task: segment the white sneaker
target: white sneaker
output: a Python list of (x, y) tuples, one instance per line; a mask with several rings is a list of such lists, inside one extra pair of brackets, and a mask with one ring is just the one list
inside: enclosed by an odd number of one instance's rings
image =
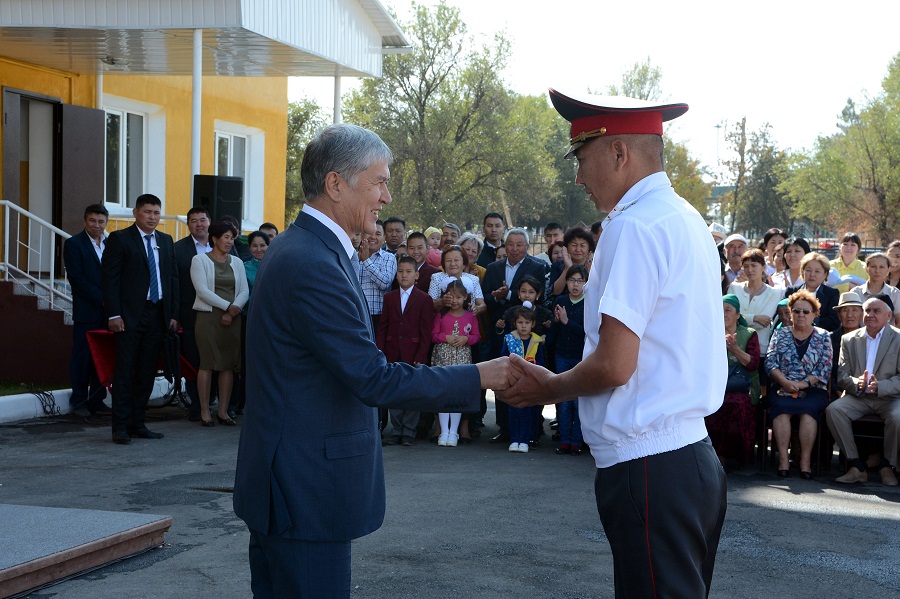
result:
[(447, 441), (445, 445), (447, 446), (456, 447), (458, 444), (459, 435), (455, 433), (449, 433)]
[(508, 451), (511, 452), (517, 452), (519, 451), (518, 447), (520, 447), (518, 443), (512, 442), (509, 446)]
[(448, 445), (448, 441), (449, 435), (448, 433), (441, 433), (438, 439), (438, 445), (441, 446), (446, 446)]
[(529, 447), (527, 443), (518, 443), (518, 452), (522, 453), (526, 453), (529, 451)]

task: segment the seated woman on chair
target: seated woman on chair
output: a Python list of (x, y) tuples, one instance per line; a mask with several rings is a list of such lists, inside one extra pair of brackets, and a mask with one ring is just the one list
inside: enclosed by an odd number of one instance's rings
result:
[(820, 310), (820, 303), (813, 294), (804, 289), (790, 295), (788, 305), (791, 310), (792, 326), (780, 328), (772, 336), (766, 357), (766, 368), (772, 381), (768, 394), (775, 441), (779, 452), (778, 477), (789, 477), (789, 448), (791, 437), (791, 417), (798, 414), (800, 418), (799, 436), (801, 453), (800, 462), (801, 478), (812, 479), (811, 454), (817, 433), (818, 423), (828, 402), (827, 383), (831, 373), (833, 353), (830, 337), (826, 331), (814, 326), (813, 322)]

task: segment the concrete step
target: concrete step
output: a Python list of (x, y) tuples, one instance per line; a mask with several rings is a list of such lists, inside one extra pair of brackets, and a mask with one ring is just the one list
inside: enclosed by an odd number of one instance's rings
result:
[(0, 538), (5, 540), (3, 550), (0, 554), (0, 597), (11, 597), (61, 581), (162, 545), (165, 534), (174, 522), (170, 516), (105, 511), (0, 504)]
[[(38, 309), (60, 311), (71, 315), (72, 309), (71, 292), (71, 287), (67, 281), (63, 280), (54, 280), (54, 289), (68, 296), (64, 299), (58, 295), (53, 296), (51, 303), (50, 292), (43, 287), (36, 285), (31, 281), (27, 280), (17, 280), (13, 292), (14, 294), (24, 296), (36, 296)], [(67, 319), (67, 324), (72, 324), (70, 315)], [(44, 282), (49, 284), (49, 278)]]

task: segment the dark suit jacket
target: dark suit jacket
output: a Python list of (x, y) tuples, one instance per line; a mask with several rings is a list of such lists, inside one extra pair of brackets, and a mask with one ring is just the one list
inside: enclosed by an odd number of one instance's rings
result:
[[(840, 294), (838, 290), (821, 283), (816, 290), (815, 296), (821, 304), (819, 316), (814, 320), (814, 325), (829, 331), (833, 331), (840, 327), (840, 321), (837, 313), (835, 309), (839, 302)], [(785, 292), (785, 298), (789, 296), (800, 289), (806, 289), (805, 284), (795, 287), (787, 288)]]
[[(133, 224), (125, 229), (113, 232), (108, 238), (102, 265), (103, 279), (104, 303), (107, 318), (120, 315), (125, 322), (126, 330), (137, 325), (146, 301), (150, 282), (150, 273), (145, 242), (142, 232)], [(157, 258), (159, 262), (163, 311), (166, 324), (169, 320), (178, 318), (179, 281), (172, 237), (156, 230), (156, 238), (159, 249)]]
[(196, 293), (190, 275), (190, 270), (193, 257), (197, 255), (193, 237), (189, 235), (174, 243), (174, 248), (178, 273), (179, 287), (179, 297), (178, 320), (183, 328), (193, 328), (196, 318), (196, 313), (193, 309)]
[(346, 541), (370, 533), (382, 524), (385, 506), (384, 478), (377, 408), (387, 407), (436, 412), (477, 411), (480, 398), (480, 377), (474, 365), (439, 368), (416, 368), (403, 363), (390, 363), (376, 346), (369, 312), (355, 269), (335, 233), (304, 212), (269, 248), (256, 277), (247, 330), (247, 399), (238, 453), (234, 492), (234, 510), (254, 533), (315, 541)]
[(434, 321), (433, 301), (427, 293), (413, 286), (405, 311), (401, 312), (401, 293), (399, 289), (388, 292), (384, 297), (383, 309), (376, 333), (376, 344), (382, 351), (389, 362), (399, 362), (427, 364), (430, 345), (430, 339)]
[[(900, 400), (900, 330), (888, 324), (883, 331), (874, 363), (874, 374), (878, 384), (878, 397), (889, 400)], [(855, 379), (859, 379), (865, 370), (866, 360), (866, 328), (862, 327), (843, 336), (841, 340), (837, 385), (849, 395), (856, 395), (857, 383)]]
[(476, 264), (485, 268), (486, 268), (496, 260), (497, 248), (493, 248), (485, 243), (481, 252), (476, 260)]
[(482, 290), (490, 319), (489, 323), (494, 323), (503, 317), (505, 310), (520, 303), (517, 297), (518, 288), (522, 278), (526, 275), (531, 275), (538, 279), (544, 286), (541, 291), (545, 288), (546, 279), (549, 268), (548, 264), (527, 255), (521, 262), (512, 281), (506, 281), (512, 293), (510, 301), (500, 302), (490, 293), (501, 287), (506, 276), (505, 272), (507, 260), (496, 261), (487, 266), (485, 275), (482, 281)]
[(94, 249), (92, 241), (86, 231), (83, 230), (65, 242), (63, 249), (63, 257), (68, 280), (72, 290), (73, 304), (73, 321), (80, 323), (96, 323), (104, 320), (102, 274), (101, 263)]

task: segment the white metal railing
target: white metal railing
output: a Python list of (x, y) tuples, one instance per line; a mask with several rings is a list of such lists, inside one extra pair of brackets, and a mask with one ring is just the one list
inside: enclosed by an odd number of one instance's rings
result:
[[(163, 215), (156, 230), (169, 234), (176, 241), (188, 235), (187, 220), (185, 216), (173, 216)], [(106, 230), (107, 234), (113, 231), (124, 229), (133, 224), (135, 220), (133, 216), (110, 214)]]
[[(71, 235), (8, 200), (0, 200), (3, 211), (2, 227), (3, 235), (3, 252), (0, 264), (4, 280), (15, 282), (30, 293), (49, 301), (50, 307), (71, 314), (71, 297), (67, 280), (62, 268), (58, 269), (57, 258), (63, 243)], [(64, 273), (58, 276), (57, 270)]]
[[(48, 301), (51, 308), (63, 311), (72, 316), (72, 300), (66, 272), (57, 261), (62, 245), (71, 235), (8, 200), (0, 200), (0, 206), (3, 210), (2, 226), (3, 240), (0, 268), (2, 279), (12, 281), (20, 285), (20, 289)], [(187, 221), (185, 216), (162, 216), (158, 230), (172, 235), (174, 239), (180, 239), (188, 234)], [(110, 215), (107, 232), (118, 230), (131, 225), (135, 221), (133, 216)]]

